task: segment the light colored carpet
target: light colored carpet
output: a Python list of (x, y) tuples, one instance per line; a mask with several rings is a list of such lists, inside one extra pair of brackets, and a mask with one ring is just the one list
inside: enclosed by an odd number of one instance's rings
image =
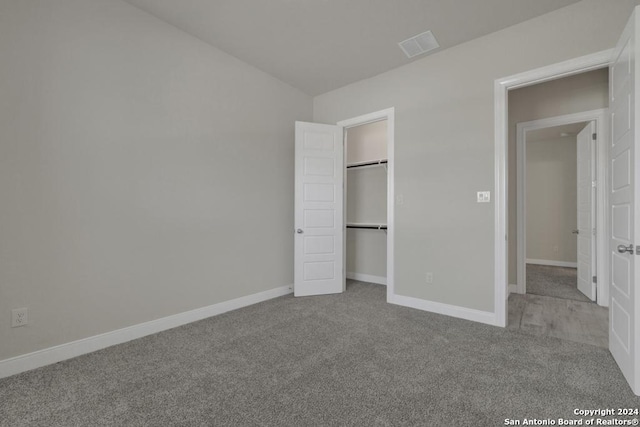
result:
[(526, 264), (526, 290), (527, 294), (541, 295), (558, 298), (569, 299), (579, 301), (591, 301), (577, 289), (577, 269), (573, 268)]
[(607, 349), (548, 337), (537, 336), (387, 304), (384, 287), (351, 282), (345, 294), (304, 298), (282, 297), (43, 368), (0, 380), (0, 425), (5, 426), (347, 426), (504, 426), (504, 418), (570, 418), (575, 408), (638, 408), (640, 399), (633, 395)]
[(527, 334), (552, 337), (608, 348), (608, 309), (593, 303), (536, 295), (530, 295), (510, 294), (509, 299), (509, 323), (508, 327)]

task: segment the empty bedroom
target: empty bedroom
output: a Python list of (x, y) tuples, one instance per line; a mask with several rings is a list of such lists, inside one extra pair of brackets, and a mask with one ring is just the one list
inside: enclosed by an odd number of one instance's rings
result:
[[(225, 426), (424, 425), (637, 425), (640, 413), (640, 197), (638, 155), (640, 15), (636, 0), (350, 0), (0, 0), (0, 426), (104, 426), (207, 425)], [(553, 144), (525, 124), (572, 113), (537, 109), (529, 96), (519, 106), (533, 114), (510, 120), (517, 94), (561, 80), (584, 81), (584, 76), (601, 90), (596, 116), (579, 121), (586, 127), (554, 129), (553, 142), (573, 138), (562, 153), (578, 161), (578, 134), (594, 121), (600, 139), (594, 144), (595, 204), (579, 204), (579, 163), (551, 168), (575, 178), (555, 200), (576, 198), (555, 234), (527, 229), (527, 237), (544, 237), (539, 254), (518, 259), (517, 200), (516, 133), (519, 125), (532, 148)], [(514, 299), (540, 298), (523, 270), (545, 259), (576, 269), (576, 295), (605, 315), (593, 341), (563, 332)], [(590, 275), (580, 268), (581, 206), (594, 206), (597, 238), (590, 241)], [(582, 98), (579, 83), (538, 96), (567, 95), (568, 104)], [(544, 198), (529, 203), (560, 218), (558, 206)], [(550, 169), (530, 167), (544, 187), (549, 187)], [(546, 164), (542, 153), (531, 152), (527, 159)], [(565, 244), (579, 252), (564, 254)]]

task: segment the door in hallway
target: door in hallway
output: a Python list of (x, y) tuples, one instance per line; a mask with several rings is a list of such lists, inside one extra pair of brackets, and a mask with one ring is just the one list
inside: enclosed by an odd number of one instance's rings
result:
[(595, 189), (594, 183), (595, 157), (595, 148), (593, 136), (596, 131), (594, 122), (589, 122), (577, 136), (576, 144), (577, 160), (577, 268), (577, 286), (579, 291), (592, 301), (596, 300), (596, 284), (593, 279), (596, 275), (595, 244)]

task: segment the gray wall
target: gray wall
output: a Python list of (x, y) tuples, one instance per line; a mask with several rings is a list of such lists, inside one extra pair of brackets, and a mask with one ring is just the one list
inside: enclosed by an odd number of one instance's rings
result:
[[(347, 169), (347, 222), (385, 224), (387, 223), (387, 174), (383, 166), (368, 168)], [(347, 229), (346, 248), (346, 271), (350, 273), (366, 274), (386, 278), (387, 246), (387, 236), (385, 231), (361, 229)]]
[(526, 259), (577, 263), (577, 235), (571, 233), (577, 227), (577, 181), (576, 136), (570, 136), (536, 141), (526, 142), (526, 230), (527, 234), (526, 245)]
[(518, 123), (604, 108), (608, 108), (608, 69), (598, 70), (519, 89), (514, 90), (509, 92), (509, 124), (508, 137), (509, 151), (508, 168), (509, 178), (508, 187), (509, 267), (508, 275), (510, 284), (517, 284), (517, 187), (516, 128)]
[[(151, 16), (118, 0), (1, 0), (0, 5), (0, 327), (0, 360), (143, 322), (293, 283), (293, 142), (294, 120), (311, 120), (312, 98)], [(10, 308), (29, 307), (29, 326), (10, 329)]]
[[(404, 196), (404, 203), (395, 207), (395, 284), (397, 294), (491, 312), (494, 308), (494, 203), (476, 204), (476, 191), (494, 189), (494, 81), (499, 78), (613, 47), (632, 9), (633, 2), (621, 1), (586, 0), (557, 11), (435, 54), (402, 67), (314, 98), (314, 121), (330, 123), (395, 106), (395, 193)], [(432, 271), (434, 284), (425, 284), (425, 274)]]
[(346, 160), (347, 164), (358, 163), (374, 160), (387, 159), (387, 120), (379, 121), (349, 128), (347, 130), (346, 154), (347, 158)]

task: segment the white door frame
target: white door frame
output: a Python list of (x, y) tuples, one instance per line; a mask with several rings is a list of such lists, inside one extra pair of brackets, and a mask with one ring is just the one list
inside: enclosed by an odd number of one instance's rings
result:
[(498, 79), (494, 82), (494, 110), (495, 114), (494, 123), (495, 128), (494, 169), (495, 214), (494, 219), (494, 274), (495, 278), (494, 299), (496, 325), (505, 327), (507, 323), (508, 269), (507, 191), (508, 171), (507, 167), (508, 131), (508, 91), (514, 89), (585, 72), (609, 66), (614, 51), (611, 49), (514, 75)]
[[(353, 127), (387, 119), (387, 156), (388, 160), (387, 167), (387, 302), (389, 302), (395, 294), (394, 287), (394, 234), (395, 229), (394, 224), (394, 202), (395, 198), (394, 193), (394, 125), (395, 109), (393, 107), (383, 110), (344, 120), (338, 122), (337, 125), (343, 127), (345, 134), (348, 129)], [(346, 270), (346, 259), (344, 263)], [(346, 235), (344, 241), (346, 245)], [(347, 273), (343, 271), (343, 276)], [(346, 249), (344, 253), (346, 257)], [(346, 207), (346, 201), (344, 205)]]
[[(597, 184), (596, 211), (596, 242), (608, 242), (609, 237), (606, 219), (608, 198), (607, 187), (608, 148), (607, 144), (606, 109), (600, 109), (519, 123), (517, 125), (516, 142), (517, 163), (516, 167), (517, 179), (517, 279), (516, 293), (526, 294), (526, 140), (527, 133), (534, 130), (575, 123), (595, 121), (597, 138), (595, 142), (596, 150), (596, 159), (595, 180)], [(596, 251), (597, 301), (599, 305), (608, 306), (608, 276), (606, 268), (606, 261), (608, 254), (608, 244), (597, 244)]]

